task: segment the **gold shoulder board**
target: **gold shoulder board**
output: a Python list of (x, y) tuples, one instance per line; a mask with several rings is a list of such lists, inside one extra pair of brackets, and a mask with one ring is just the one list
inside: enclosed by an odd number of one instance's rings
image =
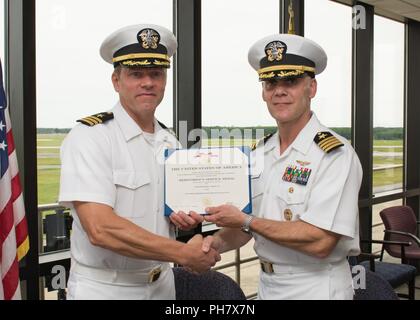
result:
[(90, 126), (95, 126), (95, 125), (104, 123), (114, 118), (114, 116), (112, 112), (104, 112), (100, 113), (90, 116), (77, 120), (77, 122), (79, 122), (85, 125)]
[(171, 134), (176, 138), (178, 139), (177, 135), (176, 134), (173, 130), (167, 127), (166, 125), (159, 121), (157, 121), (160, 126), (165, 130), (169, 132)]
[(252, 151), (256, 150), (257, 148), (258, 147), (265, 144), (274, 134), (275, 133), (271, 133), (265, 136), (257, 142), (254, 142), (251, 147)]
[(336, 149), (341, 147), (345, 145), (344, 144), (330, 132), (318, 132), (315, 137), (314, 141), (324, 152), (329, 153)]

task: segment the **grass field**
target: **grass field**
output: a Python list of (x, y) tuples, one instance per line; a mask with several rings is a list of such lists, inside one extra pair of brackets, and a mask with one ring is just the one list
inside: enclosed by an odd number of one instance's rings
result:
[[(38, 168), (38, 204), (47, 204), (56, 203), (58, 198), (60, 171), (59, 167), (60, 163), (59, 154), (59, 149), (65, 136), (64, 134), (37, 134)], [(373, 177), (374, 187), (402, 184), (402, 168), (394, 168), (374, 172)], [(402, 153), (403, 149), (403, 144), (401, 140), (374, 140), (374, 152), (382, 152)], [(402, 165), (402, 155), (387, 156), (382, 154), (378, 156), (374, 156), (374, 167), (390, 165)], [(238, 140), (220, 139), (222, 140), (208, 140), (203, 142), (203, 146), (216, 146), (220, 145), (224, 146), (235, 145), (252, 145), (254, 141), (250, 139)]]
[(402, 140), (375, 140), (374, 143), (374, 147), (387, 146), (398, 146), (402, 147), (403, 145), (403, 144)]

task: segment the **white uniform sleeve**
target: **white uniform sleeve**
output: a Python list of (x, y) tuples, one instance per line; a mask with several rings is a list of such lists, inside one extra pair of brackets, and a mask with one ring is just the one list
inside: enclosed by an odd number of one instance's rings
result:
[(114, 207), (116, 192), (115, 186), (113, 182), (112, 157), (111, 155), (112, 147), (110, 142), (104, 131), (99, 128), (95, 128), (79, 125), (73, 129), (65, 139), (61, 148), (61, 167), (60, 190), (59, 201), (61, 205), (70, 207), (72, 201), (94, 202), (103, 204)]
[[(308, 202), (306, 210), (301, 217), (301, 220), (326, 230), (352, 238), (356, 236), (357, 232), (358, 218), (358, 196), (362, 178), (362, 169), (358, 157), (351, 148), (338, 153), (326, 156), (317, 174)], [(333, 156), (330, 160), (327, 158)]]

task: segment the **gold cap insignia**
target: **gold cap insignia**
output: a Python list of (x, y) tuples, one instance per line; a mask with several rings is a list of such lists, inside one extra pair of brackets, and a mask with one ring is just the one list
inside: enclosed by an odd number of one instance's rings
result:
[(160, 41), (160, 36), (158, 32), (156, 30), (147, 28), (140, 31), (138, 35), (138, 40), (141, 44), (144, 49), (157, 49), (158, 45)]
[(265, 48), (265, 52), (267, 56), (268, 61), (272, 62), (275, 61), (280, 61), (283, 59), (283, 55), (286, 54), (287, 49), (287, 45), (283, 42), (279, 41), (271, 41)]

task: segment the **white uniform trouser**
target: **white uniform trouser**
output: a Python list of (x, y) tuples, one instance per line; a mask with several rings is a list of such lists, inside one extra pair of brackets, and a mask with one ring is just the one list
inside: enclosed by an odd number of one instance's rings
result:
[(170, 268), (162, 272), (158, 280), (152, 283), (139, 284), (135, 286), (124, 285), (112, 283), (108, 283), (87, 278), (87, 277), (71, 271), (68, 283), (67, 299), (70, 300), (175, 300), (175, 288), (173, 270)]
[(314, 270), (306, 271), (304, 266), (293, 268), (293, 266), (277, 266), (274, 273), (266, 273), (261, 270), (260, 277), (258, 298), (264, 300), (352, 300), (354, 292), (352, 282), (352, 275), (347, 259), (341, 262), (334, 264), (328, 264), (312, 268)]

